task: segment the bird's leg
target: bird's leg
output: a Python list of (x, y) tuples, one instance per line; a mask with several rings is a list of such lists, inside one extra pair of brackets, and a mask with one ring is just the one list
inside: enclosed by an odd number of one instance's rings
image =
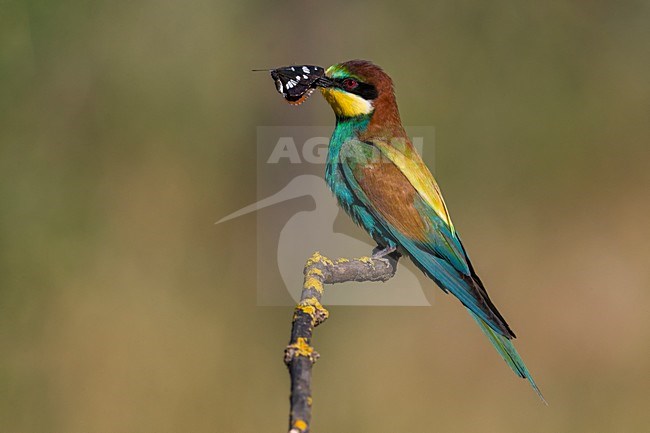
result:
[(396, 246), (392, 246), (386, 247), (382, 249), (381, 250), (379, 246), (373, 250), (372, 259), (377, 259), (382, 258), (396, 251)]

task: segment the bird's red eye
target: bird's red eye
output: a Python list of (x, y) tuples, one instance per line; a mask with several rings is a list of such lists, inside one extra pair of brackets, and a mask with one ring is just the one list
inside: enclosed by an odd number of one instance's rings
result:
[(358, 85), (359, 84), (356, 80), (349, 78), (345, 78), (342, 83), (344, 88), (347, 90), (351, 90), (355, 89)]

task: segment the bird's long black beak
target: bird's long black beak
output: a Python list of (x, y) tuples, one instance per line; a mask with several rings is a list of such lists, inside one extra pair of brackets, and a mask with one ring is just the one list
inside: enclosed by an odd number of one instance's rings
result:
[(332, 87), (335, 85), (335, 81), (328, 77), (324, 76), (321, 76), (315, 83), (317, 87), (328, 88), (328, 87)]

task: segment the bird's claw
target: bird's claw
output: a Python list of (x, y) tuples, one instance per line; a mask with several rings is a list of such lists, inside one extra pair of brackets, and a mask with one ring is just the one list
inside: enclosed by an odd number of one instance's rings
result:
[(396, 246), (392, 246), (379, 250), (374, 250), (372, 255), (372, 259), (377, 259), (382, 258), (396, 251)]

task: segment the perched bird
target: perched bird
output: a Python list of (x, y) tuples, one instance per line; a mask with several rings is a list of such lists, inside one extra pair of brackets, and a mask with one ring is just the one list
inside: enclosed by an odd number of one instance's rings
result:
[[(381, 249), (376, 257), (396, 252), (407, 256), (445, 292), (453, 294), (466, 308), (504, 360), (519, 377), (527, 379), (533, 388), (543, 400), (541, 393), (512, 342), (515, 334), (490, 299), (482, 282), (472, 266), (469, 257), (453, 224), (437, 183), (410, 141), (402, 125), (391, 79), (380, 67), (368, 61), (353, 60), (331, 66), (326, 70), (309, 66), (295, 66), (273, 70), (272, 75), (280, 92), (291, 102), (302, 102), (317, 86), (336, 114), (336, 125), (330, 141), (325, 175), (326, 181), (341, 206), (354, 221), (368, 232)], [(295, 83), (288, 88), (280, 85), (287, 76)], [(294, 77), (296, 69), (302, 74)]]

